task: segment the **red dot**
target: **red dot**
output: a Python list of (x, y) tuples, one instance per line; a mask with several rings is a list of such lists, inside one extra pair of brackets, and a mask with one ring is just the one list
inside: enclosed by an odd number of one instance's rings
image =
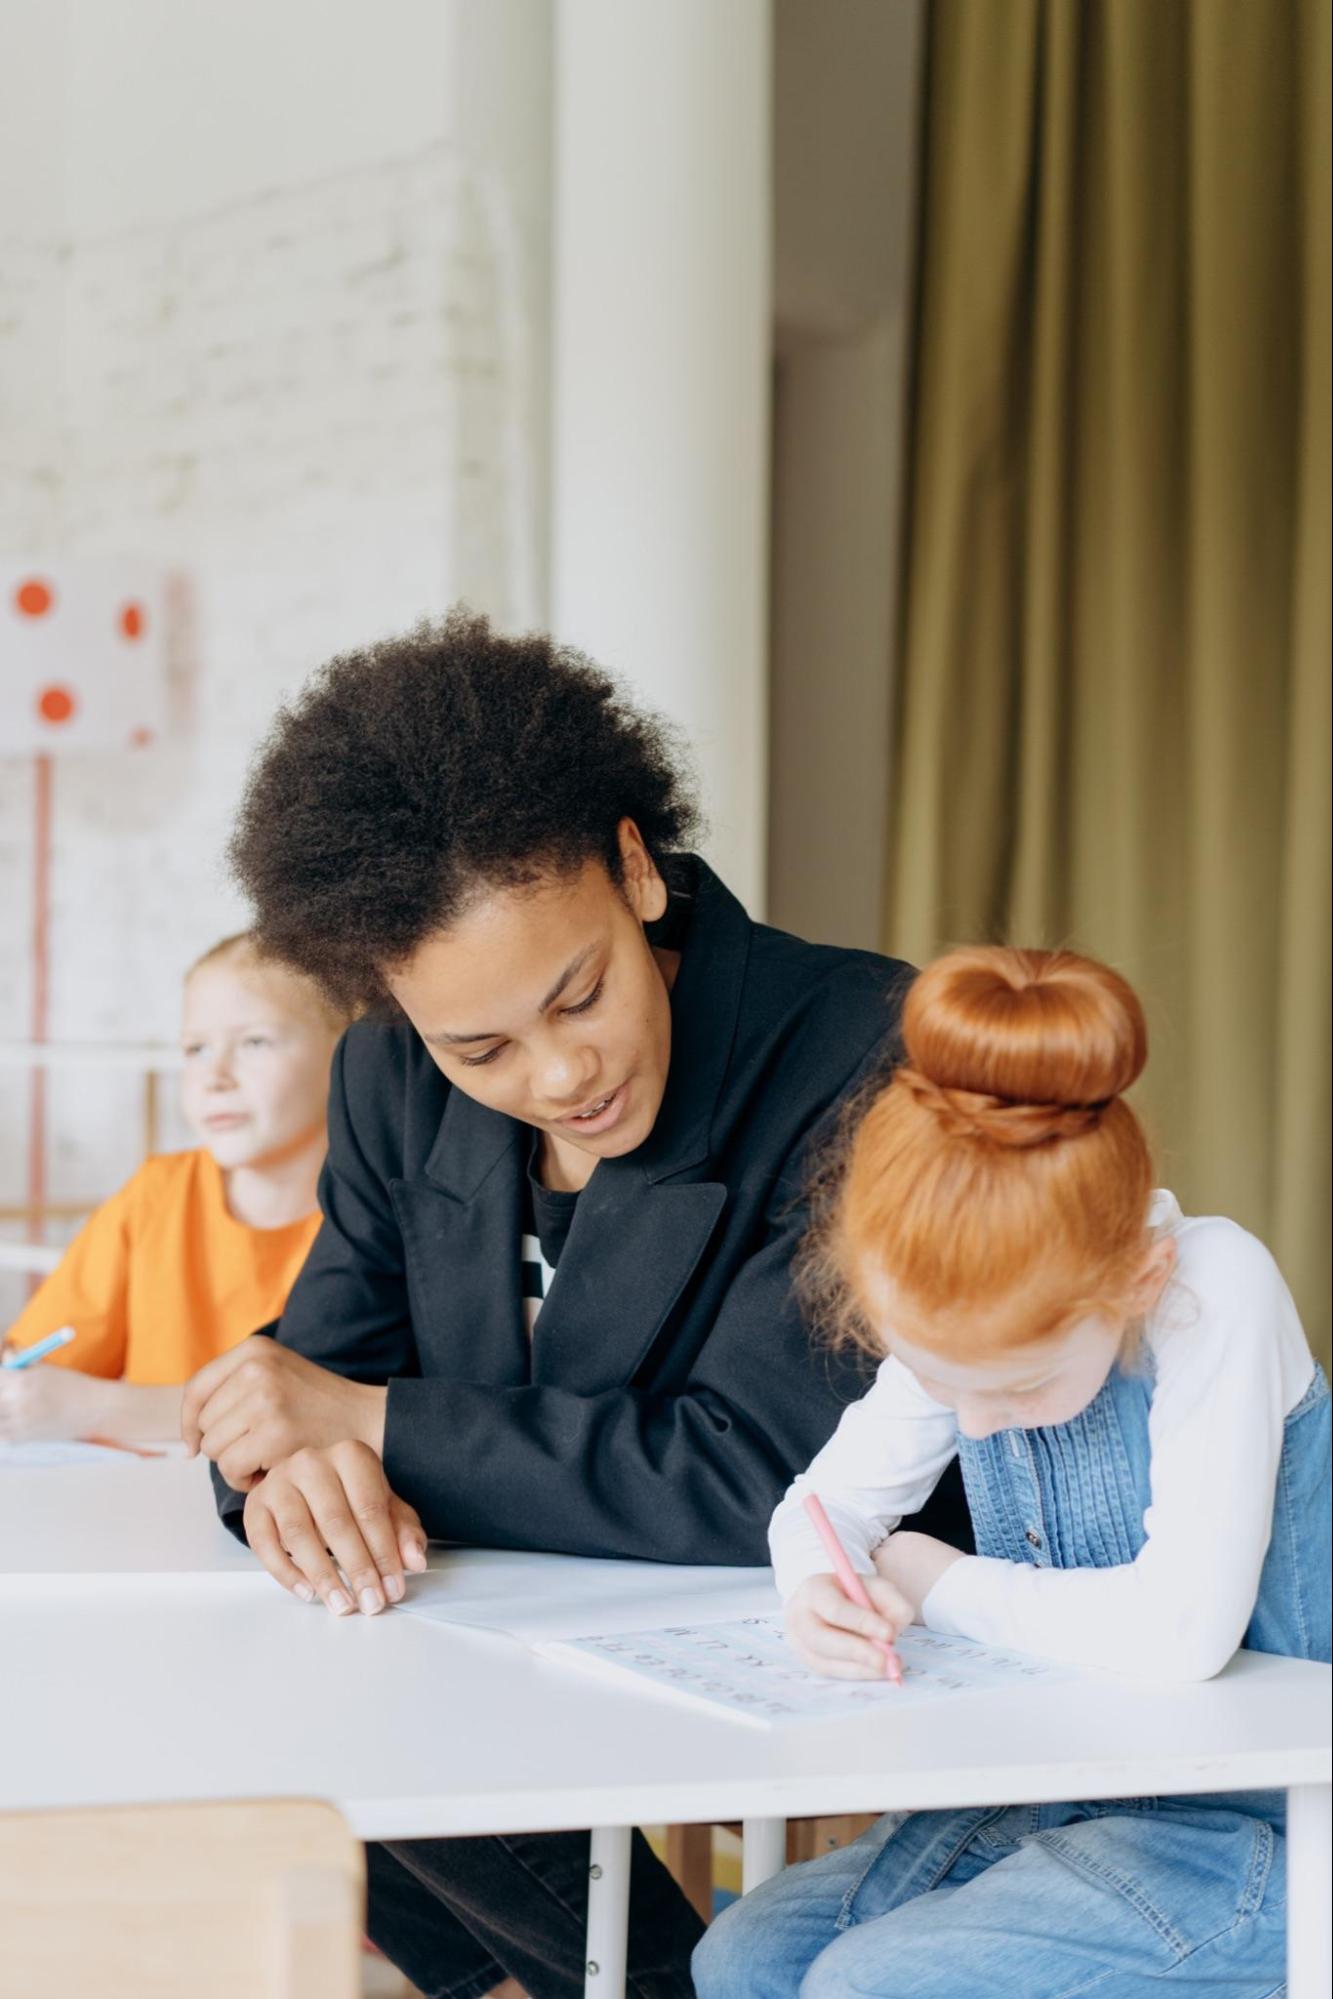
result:
[(130, 736), (131, 746), (138, 748), (150, 746), (155, 739), (155, 733), (153, 729), (142, 726), (132, 729)]
[(37, 703), (39, 713), (45, 721), (58, 725), (69, 721), (75, 713), (76, 699), (68, 689), (54, 684), (42, 690)]
[(119, 624), (122, 635), (131, 640), (139, 639), (145, 629), (146, 619), (142, 606), (136, 602), (130, 602), (123, 607), (120, 614)]
[(27, 578), (19, 585), (15, 593), (15, 603), (20, 614), (33, 618), (44, 616), (53, 606), (54, 594), (50, 586), (39, 578)]

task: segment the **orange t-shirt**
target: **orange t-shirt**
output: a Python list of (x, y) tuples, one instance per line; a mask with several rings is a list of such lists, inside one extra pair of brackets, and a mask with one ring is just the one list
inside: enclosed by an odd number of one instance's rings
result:
[(13, 1345), (23, 1347), (67, 1324), (74, 1328), (78, 1338), (51, 1357), (51, 1363), (143, 1385), (175, 1385), (280, 1314), (320, 1225), (320, 1212), (268, 1231), (240, 1223), (227, 1209), (222, 1171), (210, 1152), (200, 1149), (151, 1157), (118, 1193), (96, 1210), (9, 1330)]

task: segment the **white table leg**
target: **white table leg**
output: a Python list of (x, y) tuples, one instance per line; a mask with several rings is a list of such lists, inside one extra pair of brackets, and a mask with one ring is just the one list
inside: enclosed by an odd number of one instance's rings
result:
[(1288, 1791), (1287, 1847), (1288, 1941), (1287, 1991), (1290, 1999), (1327, 1999), (1333, 1984), (1333, 1908), (1330, 1904), (1330, 1874), (1333, 1870), (1333, 1788), (1327, 1785), (1292, 1786)]
[(786, 1820), (782, 1818), (747, 1819), (742, 1822), (742, 1892), (747, 1893), (782, 1870), (786, 1864)]
[(626, 1973), (632, 1827), (627, 1827), (593, 1828), (590, 1838), (589, 1875), (585, 1975), (585, 1999), (624, 1999)]

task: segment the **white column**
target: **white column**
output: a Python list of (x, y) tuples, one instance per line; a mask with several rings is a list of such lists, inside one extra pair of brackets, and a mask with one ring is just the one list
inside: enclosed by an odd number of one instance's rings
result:
[(553, 344), (552, 630), (628, 679), (640, 697), (681, 724), (693, 745), (711, 829), (705, 850), (753, 912), (761, 906), (764, 882), (767, 711), (766, 604), (770, 315), (771, 0), (558, 0), (555, 61)]
[(1291, 1999), (1327, 1999), (1333, 1979), (1333, 1921), (1330, 1914), (1330, 1871), (1333, 1867), (1333, 1792), (1328, 1784), (1293, 1786), (1288, 1790), (1287, 1846), (1288, 1947), (1286, 1987)]

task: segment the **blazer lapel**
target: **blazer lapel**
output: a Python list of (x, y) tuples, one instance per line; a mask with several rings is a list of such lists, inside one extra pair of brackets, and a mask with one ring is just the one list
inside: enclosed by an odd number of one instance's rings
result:
[(630, 1382), (695, 1269), (726, 1202), (726, 1187), (715, 1182), (652, 1186), (639, 1165), (611, 1160), (600, 1164), (582, 1195), (552, 1285), (539, 1313), (532, 1341), (532, 1381), (589, 1395)]
[(513, 1386), (528, 1380), (528, 1345), (521, 1304), (519, 1256), (525, 1152), (520, 1141), (526, 1129), (451, 1090), (423, 1179), (393, 1181), (391, 1192), (404, 1240), (413, 1324), (423, 1373), (440, 1373), (486, 1385)]

